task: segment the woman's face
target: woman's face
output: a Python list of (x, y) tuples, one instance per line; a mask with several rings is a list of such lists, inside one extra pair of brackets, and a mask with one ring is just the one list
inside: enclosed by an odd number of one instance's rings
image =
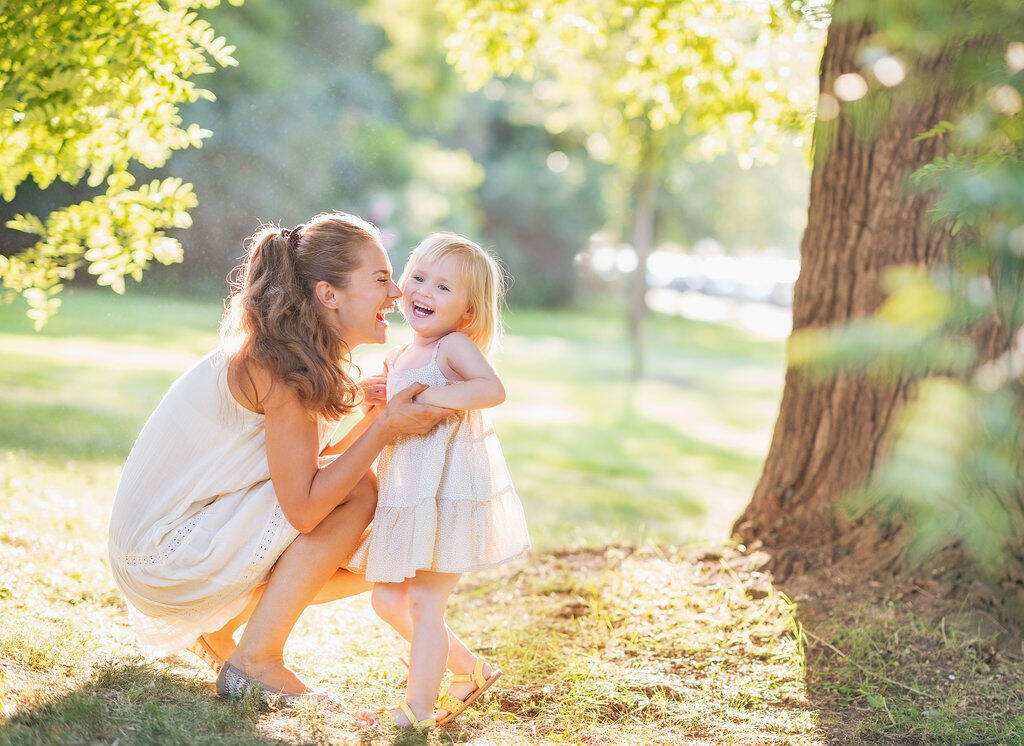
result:
[(360, 264), (350, 275), (348, 285), (339, 289), (324, 283), (318, 286), (317, 293), (350, 349), (365, 343), (386, 343), (388, 323), (383, 316), (394, 309), (394, 301), (402, 295), (392, 278), (392, 265), (383, 247), (375, 242), (366, 245), (361, 249)]

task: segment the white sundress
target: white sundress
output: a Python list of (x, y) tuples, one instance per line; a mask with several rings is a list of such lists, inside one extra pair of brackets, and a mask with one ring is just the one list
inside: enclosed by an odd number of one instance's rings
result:
[[(246, 606), (252, 590), (266, 579), (273, 564), (299, 533), (284, 517), (272, 486), (266, 452), (264, 416), (239, 406), (227, 387), (227, 356), (218, 348), (197, 363), (173, 384), (142, 429), (128, 457), (119, 482), (110, 520), (109, 551), (112, 573), (128, 602), (128, 609), (142, 645), (150, 654), (163, 655), (190, 645), (201, 634), (217, 630)], [(337, 423), (320, 422), (320, 450), (329, 442)]]
[[(522, 505), (514, 488), (498, 439), (485, 411), (468, 410), (452, 422), (442, 422), (428, 434), (403, 436), (383, 449), (376, 465), (380, 493), (370, 532), (349, 561), (349, 568), (363, 573), (370, 582), (400, 582), (422, 570), (457, 574), (492, 567), (524, 554), (531, 546)], [(448, 383), (437, 362), (439, 340), (427, 365), (413, 369), (387, 372), (387, 399), (415, 382), (441, 387)]]

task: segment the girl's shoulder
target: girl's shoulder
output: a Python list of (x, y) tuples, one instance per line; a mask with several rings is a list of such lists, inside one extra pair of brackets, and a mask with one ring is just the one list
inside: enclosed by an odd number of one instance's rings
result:
[(487, 356), (468, 335), (461, 332), (451, 332), (443, 337), (440, 341), (435, 356), (438, 366), (449, 380), (460, 380), (481, 375), (488, 371), (495, 373), (493, 365)]
[(457, 331), (453, 331), (442, 337), (438, 342), (438, 354), (457, 355), (470, 353), (483, 354), (469, 336), (462, 332)]

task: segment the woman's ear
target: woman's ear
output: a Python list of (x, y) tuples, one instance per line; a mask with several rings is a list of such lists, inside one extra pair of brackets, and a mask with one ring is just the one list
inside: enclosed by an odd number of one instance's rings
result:
[(318, 281), (314, 288), (314, 292), (321, 305), (328, 309), (335, 310), (338, 308), (340, 303), (336, 289), (329, 283), (325, 281)]

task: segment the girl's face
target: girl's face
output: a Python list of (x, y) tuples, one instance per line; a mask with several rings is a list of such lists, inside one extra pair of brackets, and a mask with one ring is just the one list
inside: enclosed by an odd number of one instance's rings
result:
[(459, 329), (473, 317), (468, 291), (458, 259), (452, 255), (439, 261), (421, 262), (412, 267), (402, 289), (402, 307), (403, 313), (411, 327), (420, 337), (435, 338)]
[(384, 315), (394, 309), (394, 300), (402, 295), (392, 278), (392, 267), (386, 252), (379, 243), (370, 243), (361, 250), (360, 264), (350, 275), (348, 285), (340, 289), (323, 282), (317, 285), (317, 294), (333, 322), (337, 325), (342, 337), (350, 348), (366, 343), (386, 343), (388, 324)]

